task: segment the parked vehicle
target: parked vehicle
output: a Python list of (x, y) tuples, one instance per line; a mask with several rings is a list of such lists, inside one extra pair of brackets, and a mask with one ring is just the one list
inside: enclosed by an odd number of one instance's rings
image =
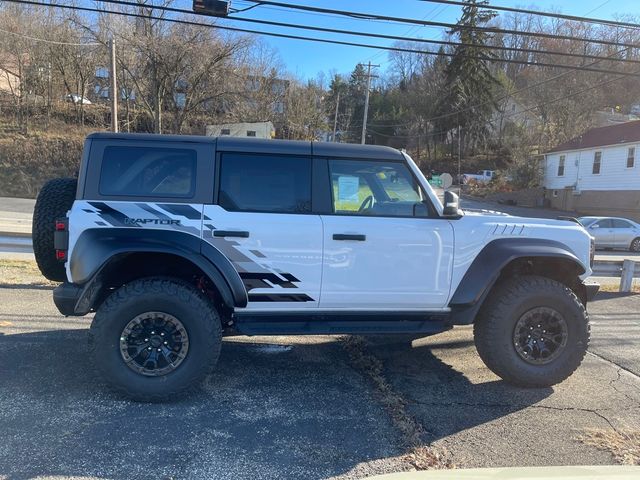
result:
[(68, 102), (76, 104), (91, 105), (92, 103), (90, 100), (82, 96), (75, 94), (69, 94), (65, 96), (65, 100)]
[(577, 219), (588, 231), (595, 239), (596, 248), (616, 248), (628, 250), (635, 252), (640, 252), (640, 224), (628, 219), (616, 217), (607, 217), (585, 216)]
[(590, 339), (586, 305), (599, 288), (582, 281), (591, 274), (592, 238), (576, 223), (459, 210), (457, 195), (447, 190), (444, 205), (408, 155), (389, 147), (253, 139), (97, 133), (87, 137), (78, 179), (55, 179), (44, 186), (35, 205), (33, 243), (38, 265), (47, 278), (64, 282), (52, 294), (60, 313), (74, 317), (96, 311), (90, 330), (92, 358), (104, 379), (117, 390), (137, 400), (162, 400), (186, 391), (203, 379), (217, 361), (224, 332), (256, 335), (319, 334), (437, 334), (458, 325), (473, 324), (477, 350), (488, 367), (507, 381), (525, 387), (549, 386), (564, 380), (580, 365)]
[(467, 184), (472, 181), (475, 181), (481, 183), (486, 183), (492, 180), (495, 176), (495, 171), (491, 170), (482, 170), (475, 174), (468, 174), (466, 173), (462, 175), (462, 183), (466, 185)]

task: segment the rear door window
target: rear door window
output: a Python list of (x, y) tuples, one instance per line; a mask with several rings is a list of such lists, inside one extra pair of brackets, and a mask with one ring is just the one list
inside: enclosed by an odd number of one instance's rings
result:
[(628, 228), (632, 228), (632, 225), (628, 222), (624, 220), (618, 219), (614, 219), (612, 220), (613, 224), (613, 228), (617, 228), (621, 229)]
[(311, 158), (280, 155), (246, 154), (224, 153), (221, 157), (219, 195), (218, 204), (229, 211), (284, 213), (311, 213), (311, 179), (312, 173)]
[(99, 185), (99, 194), (107, 196), (150, 197), (160, 197), (191, 198), (195, 195), (197, 155), (195, 150), (180, 148), (164, 148), (121, 146), (109, 146), (104, 149)]

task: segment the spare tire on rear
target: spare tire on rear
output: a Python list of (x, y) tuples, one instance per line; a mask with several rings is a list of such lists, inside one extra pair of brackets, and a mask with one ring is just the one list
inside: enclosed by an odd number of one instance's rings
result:
[(52, 281), (62, 281), (66, 280), (64, 264), (56, 259), (54, 243), (55, 220), (64, 217), (69, 209), (70, 210), (75, 199), (77, 186), (77, 178), (56, 178), (45, 183), (39, 193), (35, 204), (32, 227), (32, 241), (36, 262), (43, 276)]

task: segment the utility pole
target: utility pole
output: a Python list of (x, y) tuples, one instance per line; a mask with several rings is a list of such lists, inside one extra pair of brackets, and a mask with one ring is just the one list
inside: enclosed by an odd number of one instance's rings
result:
[(370, 91), (371, 77), (372, 79), (371, 71), (371, 67), (379, 67), (379, 65), (372, 65), (370, 61), (368, 62), (367, 79), (367, 85), (366, 90), (364, 112), (362, 130), (361, 140), (361, 144), (365, 144), (366, 136), (367, 122), (369, 102)]
[(110, 86), (111, 108), (111, 128), (113, 132), (118, 132), (118, 94), (116, 76), (116, 53), (115, 42), (113, 38), (109, 39), (110, 55)]
[(337, 123), (338, 116), (340, 97), (340, 91), (338, 91), (337, 96), (335, 113), (334, 118), (332, 142), (336, 143)]
[(460, 181), (461, 175), (461, 127), (459, 123), (458, 126), (458, 196), (462, 195), (461, 194), (461, 179)]

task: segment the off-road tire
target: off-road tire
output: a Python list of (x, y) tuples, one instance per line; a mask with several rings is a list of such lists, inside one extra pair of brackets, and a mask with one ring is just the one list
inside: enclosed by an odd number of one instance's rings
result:
[(636, 237), (638, 238), (633, 239), (631, 243), (630, 242), (630, 246), (629, 250), (632, 252), (640, 252), (640, 237)]
[[(172, 400), (196, 388), (215, 365), (220, 353), (222, 336), (220, 316), (210, 301), (199, 290), (179, 279), (164, 277), (150, 277), (134, 281), (120, 288), (110, 295), (99, 308), (90, 327), (89, 346), (96, 368), (108, 385), (117, 392), (135, 401), (154, 402)], [(136, 372), (127, 366), (120, 352), (120, 336), (128, 322), (140, 314), (153, 311), (166, 313), (178, 318), (188, 332), (189, 346), (186, 356), (176, 369), (163, 376), (146, 376)]]
[(76, 195), (77, 182), (76, 178), (56, 178), (45, 183), (39, 193), (35, 204), (32, 225), (32, 240), (34, 253), (37, 264), (43, 276), (52, 281), (65, 281), (66, 277), (64, 264), (56, 259), (54, 244), (54, 233), (55, 229), (54, 222), (59, 218), (64, 217), (71, 208)]
[[(525, 387), (547, 387), (561, 382), (570, 376), (580, 364), (586, 352), (590, 337), (590, 329), (586, 309), (571, 289), (556, 281), (541, 276), (521, 276), (504, 281), (490, 292), (474, 324), (474, 335), (477, 351), (487, 367), (504, 380), (515, 385)], [(528, 311), (538, 307), (549, 307), (557, 311), (564, 319), (567, 329), (567, 341), (558, 357), (545, 364), (535, 365), (527, 362), (518, 354), (514, 345), (514, 330), (519, 319)]]

